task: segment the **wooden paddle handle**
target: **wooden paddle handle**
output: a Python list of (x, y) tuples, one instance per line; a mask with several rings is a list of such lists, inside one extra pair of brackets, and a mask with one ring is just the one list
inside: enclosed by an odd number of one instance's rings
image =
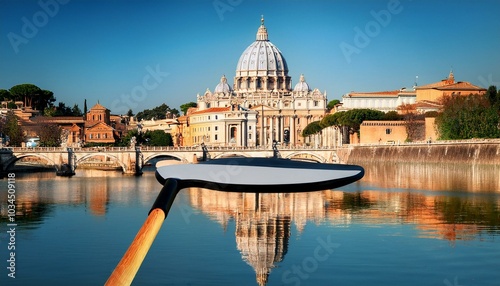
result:
[(160, 192), (147, 218), (123, 257), (110, 276), (105, 284), (109, 286), (122, 285), (130, 285), (150, 248), (166, 217), (178, 191), (179, 191), (177, 181), (172, 179), (167, 179), (164, 186)]
[(130, 285), (142, 263), (165, 219), (165, 213), (160, 209), (153, 209), (150, 213), (140, 230), (119, 263), (107, 281), (105, 285)]

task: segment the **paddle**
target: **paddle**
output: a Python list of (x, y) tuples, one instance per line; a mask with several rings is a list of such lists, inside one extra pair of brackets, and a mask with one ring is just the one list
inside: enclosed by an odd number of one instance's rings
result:
[(130, 285), (162, 225), (179, 190), (189, 187), (199, 187), (223, 191), (264, 193), (289, 192), (305, 192), (336, 188), (356, 181), (363, 177), (364, 171), (362, 167), (354, 165), (326, 164), (296, 161), (273, 157), (275, 158), (225, 158), (206, 161), (193, 164), (170, 165), (158, 167), (155, 174), (158, 181), (164, 185), (152, 207), (146, 220), (128, 249), (119, 263), (107, 281), (105, 285)]

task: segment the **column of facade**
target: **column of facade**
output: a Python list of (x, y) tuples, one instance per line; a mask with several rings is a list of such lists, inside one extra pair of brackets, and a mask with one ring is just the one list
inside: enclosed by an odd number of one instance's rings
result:
[(270, 134), (269, 144), (273, 144), (272, 143), (274, 139), (274, 118), (275, 120), (274, 116), (270, 116), (270, 129), (269, 136)]
[(239, 142), (239, 146), (244, 146), (244, 140), (243, 135), (244, 131), (243, 126), (243, 122), (241, 121), (239, 125), (240, 132), (238, 133), (240, 133), (238, 137), (240, 138), (237, 140), (241, 141)]
[(291, 145), (295, 145), (295, 120), (293, 115), (289, 117), (289, 125), (290, 125), (289, 129), (290, 143)]
[(281, 116), (280, 114), (279, 121), (280, 124), (278, 125), (280, 126), (279, 128), (280, 132), (278, 137), (278, 141), (283, 142), (284, 138), (283, 139), (283, 135), (285, 131), (285, 119), (282, 114)]

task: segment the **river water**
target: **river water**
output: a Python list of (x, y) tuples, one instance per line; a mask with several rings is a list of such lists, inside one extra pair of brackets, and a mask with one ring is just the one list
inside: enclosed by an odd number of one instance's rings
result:
[[(252, 194), (226, 193), (201, 189), (185, 189), (179, 193), (172, 208), (135, 279), (133, 285), (443, 285), (447, 286), (470, 285), (500, 285), (500, 166), (422, 165), (395, 165), (365, 165), (366, 175), (362, 180), (339, 189), (308, 193), (268, 194)], [(16, 227), (9, 226), (7, 179), (0, 181), (1, 220), (0, 225), (0, 285), (102, 285), (113, 270), (144, 221), (151, 206), (161, 188), (150, 169), (141, 177), (132, 177), (116, 172), (77, 170), (77, 176), (70, 178), (56, 177), (53, 173), (15, 174)], [(15, 269), (9, 269), (9, 261), (12, 251), (15, 256)], [(16, 247), (9, 251), (9, 242)]]

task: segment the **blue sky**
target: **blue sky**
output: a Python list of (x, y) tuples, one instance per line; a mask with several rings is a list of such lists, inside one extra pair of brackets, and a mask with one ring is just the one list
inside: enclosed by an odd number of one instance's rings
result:
[(388, 0), (286, 1), (268, 0), (116, 1), (51, 0), (29, 1), (0, 0), (0, 89), (8, 89), (17, 84), (31, 83), (54, 92), (56, 98), (70, 106), (76, 103), (82, 108), (85, 98), (89, 108), (98, 101), (116, 114), (125, 113), (130, 107), (135, 113), (164, 103), (177, 110), (181, 104), (196, 100), (196, 95), (215, 88), (223, 73), (232, 85), (238, 60), (241, 54), (254, 40), (263, 14), (269, 35), (269, 40), (281, 50), (287, 62), (293, 86), (298, 82), (300, 74), (304, 74), (309, 86), (327, 92), (328, 100), (340, 99), (342, 95), (351, 91), (378, 91), (412, 87), (417, 75), (419, 86), (445, 79), (452, 68), (457, 81), (468, 81), (479, 86), (500, 85), (500, 0), (468, 1)]

